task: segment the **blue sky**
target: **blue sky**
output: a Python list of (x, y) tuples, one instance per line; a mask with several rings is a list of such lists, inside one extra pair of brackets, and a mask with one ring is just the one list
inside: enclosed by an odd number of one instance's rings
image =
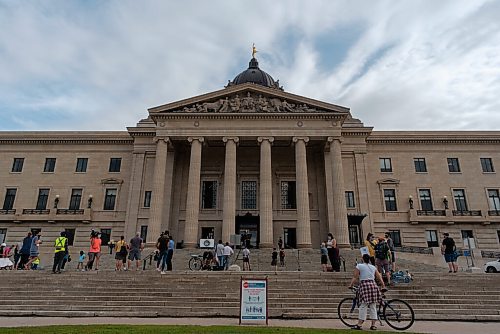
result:
[(237, 74), (248, 66), (252, 43), (257, 44), (259, 65), (281, 83), (286, 91), (349, 107), (353, 115), (377, 130), (500, 130), (500, 1), (475, 0), (367, 1), (134, 1), (28, 1), (0, 0), (0, 130), (124, 130), (147, 116), (147, 108), (220, 89)]

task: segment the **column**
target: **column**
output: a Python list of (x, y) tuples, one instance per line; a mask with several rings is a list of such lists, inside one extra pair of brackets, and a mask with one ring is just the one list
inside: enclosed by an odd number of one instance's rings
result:
[(236, 149), (239, 138), (237, 137), (222, 137), (226, 147), (225, 156), (224, 183), (223, 209), (222, 242), (229, 242), (231, 235), (235, 234), (236, 197)]
[(156, 137), (155, 140), (157, 143), (155, 161), (153, 179), (153, 184), (151, 204), (147, 237), (146, 243), (155, 243), (161, 231), (162, 219), (162, 215), (164, 204), (164, 195), (166, 175), (166, 166), (168, 155), (168, 147), (169, 137)]
[(274, 137), (257, 137), (258, 141), (260, 144), (260, 174), (259, 197), (260, 225), (260, 248), (272, 248), (274, 244), (273, 229), (273, 219), (272, 196), (272, 162), (271, 145), (274, 140)]
[(295, 144), (296, 177), (297, 217), (297, 248), (311, 248), (310, 214), (309, 207), (308, 177), (307, 172), (307, 167), (306, 144), (310, 139), (307, 137), (293, 137), (293, 141)]
[(328, 137), (328, 142), (330, 142), (330, 152), (332, 164), (333, 197), (334, 209), (334, 216), (336, 221), (334, 233), (338, 246), (346, 248), (350, 247), (348, 230), (347, 211), (345, 200), (345, 194), (341, 147), (341, 137)]
[(128, 197), (127, 206), (125, 229), (124, 233), (126, 240), (130, 240), (138, 230), (137, 222), (138, 220), (138, 214), (140, 205), (140, 201), (142, 197), (142, 182), (144, 169), (145, 155), (145, 150), (137, 151), (134, 150)]
[(202, 144), (205, 138), (201, 137), (189, 137), (188, 140), (191, 144), (191, 150), (189, 170), (188, 183), (186, 210), (184, 241), (185, 247), (190, 248), (196, 247), (198, 240), (198, 228), (199, 224), (198, 220), (199, 216), (200, 196), (200, 183), (201, 161)]

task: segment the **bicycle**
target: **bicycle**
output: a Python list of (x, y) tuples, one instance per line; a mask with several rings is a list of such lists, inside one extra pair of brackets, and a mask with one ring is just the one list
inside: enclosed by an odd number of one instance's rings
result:
[[(413, 324), (415, 320), (415, 315), (413, 310), (407, 302), (399, 299), (394, 299), (386, 300), (385, 292), (388, 290), (382, 289), (382, 298), (377, 308), (377, 317), (381, 327), (383, 326), (382, 319), (392, 328), (398, 330), (405, 330), (410, 328)], [(349, 297), (342, 299), (338, 306), (338, 315), (343, 324), (349, 327), (355, 326), (358, 322), (358, 302), (359, 300), (358, 287), (350, 288), (355, 293), (354, 297)]]
[(201, 269), (203, 265), (203, 256), (196, 254), (191, 254), (191, 258), (189, 259), (188, 264), (190, 270), (195, 271), (201, 270)]

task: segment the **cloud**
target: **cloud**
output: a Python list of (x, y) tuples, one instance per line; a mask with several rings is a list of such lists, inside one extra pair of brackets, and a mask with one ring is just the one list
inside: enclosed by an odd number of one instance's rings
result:
[(498, 94), (500, 90), (500, 27), (497, 19), (500, 3), (492, 1), (462, 1), (375, 2), (353, 1), (338, 2), (324, 1), (254, 1), (250, 3), (221, 1), (105, 1), (0, 2), (0, 130), (123, 130), (147, 115), (147, 108), (219, 89), (247, 66), (252, 42), (257, 43), (260, 67), (281, 81), (286, 91), (350, 107), (354, 116), (378, 130), (435, 129), (494, 129), (500, 121)]

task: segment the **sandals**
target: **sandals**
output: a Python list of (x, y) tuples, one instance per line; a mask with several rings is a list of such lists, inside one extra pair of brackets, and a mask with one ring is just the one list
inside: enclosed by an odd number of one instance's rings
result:
[(351, 329), (356, 330), (362, 330), (362, 327), (358, 325), (355, 325), (351, 327)]
[(377, 330), (377, 327), (376, 326), (372, 326), (371, 325), (370, 330)]

